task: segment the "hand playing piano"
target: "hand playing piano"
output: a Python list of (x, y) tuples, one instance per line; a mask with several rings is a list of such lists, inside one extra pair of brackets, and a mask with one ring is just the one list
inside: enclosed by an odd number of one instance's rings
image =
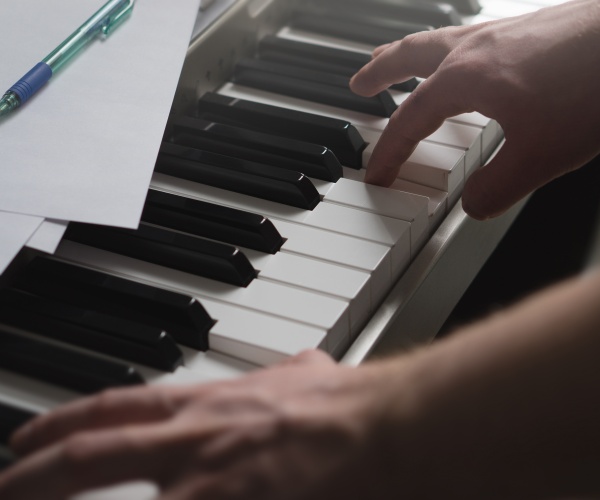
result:
[(482, 219), (499, 215), (530, 192), (551, 180), (582, 165), (599, 153), (600, 105), (598, 86), (600, 74), (600, 4), (597, 0), (575, 0), (531, 14), (467, 27), (453, 27), (412, 35), (392, 44), (375, 49), (373, 60), (354, 77), (350, 87), (359, 95), (372, 96), (390, 86), (414, 76), (427, 78), (395, 113), (374, 152), (368, 167), (367, 182), (387, 186), (393, 182), (399, 170), (419, 142), (434, 132), (445, 119), (466, 112), (477, 111), (498, 121), (505, 131), (506, 143), (490, 163), (473, 174), (466, 183), (463, 194), (463, 206), (471, 216)]
[[(129, 480), (144, 479), (157, 482), (162, 492), (160, 499), (279, 499), (294, 498), (330, 499), (337, 495), (317, 494), (329, 475), (342, 474), (350, 492), (369, 487), (381, 468), (380, 458), (374, 451), (372, 431), (382, 405), (375, 398), (369, 369), (341, 367), (321, 352), (306, 352), (280, 365), (237, 380), (197, 386), (136, 388), (110, 392), (65, 406), (18, 431), (13, 440), (14, 447), (24, 458), (0, 477), (0, 499), (5, 500), (63, 500), (78, 492)], [(356, 469), (360, 457), (362, 463), (370, 463), (368, 469)]]

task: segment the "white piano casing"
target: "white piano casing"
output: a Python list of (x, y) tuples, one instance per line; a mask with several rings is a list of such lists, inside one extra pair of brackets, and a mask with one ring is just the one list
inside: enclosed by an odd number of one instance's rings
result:
[[(480, 223), (466, 216), (458, 202), (453, 208), (385, 298), (340, 361), (350, 364), (358, 364), (368, 357), (387, 353), (391, 350), (404, 348), (432, 340), (468, 286), (481, 268), (521, 209), (522, 203), (497, 219)], [(237, 60), (254, 55), (258, 39), (268, 34), (275, 34), (284, 26), (294, 6), (302, 1), (279, 2), (272, 0), (238, 0), (222, 17), (192, 41), (182, 73), (173, 108), (175, 114), (188, 113), (194, 109), (198, 100), (204, 93), (216, 91), (229, 80)], [(498, 144), (500, 135), (495, 125), (492, 132)], [(489, 155), (489, 148), (482, 154)]]
[[(457, 155), (445, 181), (453, 189), (451, 198), (433, 186), (421, 186), (419, 194), (430, 196), (429, 215), (434, 231), (426, 235), (412, 261), (402, 266), (403, 272), (389, 290), (377, 296), (377, 304), (361, 322), (364, 326), (354, 333), (349, 347), (338, 353), (341, 363), (356, 365), (368, 359), (429, 342), (433, 339), (465, 291), (515, 219), (525, 202), (519, 204), (500, 217), (487, 222), (478, 222), (468, 217), (461, 208), (459, 197), (463, 182), (454, 171), (467, 168)], [(206, 92), (213, 92), (229, 81), (236, 61), (253, 54), (258, 40), (264, 35), (278, 33), (285, 24), (293, 7), (304, 0), (215, 0), (207, 9), (217, 9), (226, 2), (228, 8), (218, 16), (213, 15), (200, 32), (191, 42), (173, 107), (173, 114), (187, 114), (195, 108), (198, 99)], [(132, 485), (122, 489), (81, 496), (76, 500), (144, 500), (154, 498), (155, 489), (147, 485)], [(242, 373), (252, 366), (217, 353), (207, 354), (207, 362), (216, 364), (216, 371), (227, 377)], [(0, 393), (4, 401), (17, 402), (31, 388), (32, 393), (38, 390), (37, 383), (13, 383), (10, 375), (0, 381)], [(540, 4), (502, 0), (502, 7), (495, 7), (488, 17), (485, 7), (481, 14), (467, 19), (468, 24), (482, 19), (502, 17), (496, 11), (506, 6), (507, 11), (536, 9)], [(484, 162), (501, 139), (501, 130), (493, 122), (485, 132), (488, 138), (479, 147), (478, 153)], [(58, 390), (40, 403), (22, 406), (33, 408), (50, 408), (72, 398), (71, 394)], [(408, 179), (398, 179), (395, 189), (409, 190), (411, 186), (411, 171)], [(282, 347), (271, 357), (255, 364), (270, 364), (286, 350)], [(224, 345), (241, 341), (225, 334), (218, 341)], [(275, 225), (292, 228), (293, 224), (281, 219)], [(459, 117), (449, 121), (465, 126)], [(377, 251), (377, 244), (369, 242), (372, 252)], [(320, 341), (319, 332), (315, 329), (316, 342)], [(253, 347), (249, 345), (244, 348), (253, 353)], [(352, 178), (361, 179), (359, 172)], [(307, 231), (321, 231), (310, 227)], [(431, 181), (437, 186), (441, 181)]]

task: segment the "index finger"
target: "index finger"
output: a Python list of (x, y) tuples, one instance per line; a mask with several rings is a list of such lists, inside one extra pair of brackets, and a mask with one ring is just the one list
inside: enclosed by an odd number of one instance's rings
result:
[(427, 78), (433, 74), (452, 49), (448, 41), (448, 36), (445, 30), (440, 29), (435, 31), (417, 33), (406, 37), (400, 41), (378, 48), (374, 54), (374, 58), (353, 77), (350, 83), (351, 90), (360, 95), (369, 97), (378, 94), (393, 84), (402, 82), (414, 77)]
[(393, 115), (375, 147), (368, 165), (365, 182), (385, 186), (391, 185), (397, 177), (402, 164), (407, 161), (419, 142), (432, 134), (443, 124), (444, 120), (470, 110), (458, 91), (453, 91), (453, 86), (449, 78), (442, 74), (435, 74), (420, 85), (400, 106)]
[(98, 395), (80, 399), (30, 421), (14, 433), (11, 439), (11, 446), (18, 454), (24, 455), (61, 439), (75, 432), (98, 429), (134, 423), (147, 423), (164, 419), (173, 415), (176, 409), (173, 397), (168, 397), (167, 392), (159, 388), (141, 387), (108, 390)]
[(0, 497), (4, 500), (61, 500), (79, 492), (129, 481), (152, 480), (161, 483), (169, 478), (178, 461), (174, 460), (165, 462), (163, 456), (169, 456), (173, 458), (181, 447), (181, 441), (170, 439), (170, 432), (168, 428), (151, 425), (134, 428), (120, 428), (79, 434), (45, 449), (18, 462), (0, 476)]

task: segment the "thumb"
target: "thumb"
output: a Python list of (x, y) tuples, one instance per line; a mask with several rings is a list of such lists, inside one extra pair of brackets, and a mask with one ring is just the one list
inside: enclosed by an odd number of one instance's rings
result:
[(553, 171), (550, 164), (551, 160), (538, 153), (541, 149), (524, 144), (519, 141), (511, 142), (507, 141), (494, 158), (489, 163), (472, 173), (465, 183), (462, 199), (463, 208), (468, 215), (479, 220), (483, 220), (499, 216), (520, 200), (536, 189), (554, 178)]

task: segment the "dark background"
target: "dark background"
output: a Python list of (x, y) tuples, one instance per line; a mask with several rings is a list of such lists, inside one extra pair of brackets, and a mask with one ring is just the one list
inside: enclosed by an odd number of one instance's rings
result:
[(535, 192), (492, 255), (465, 294), (438, 335), (446, 335), (462, 324), (470, 322), (495, 310), (505, 307), (536, 290), (580, 272), (587, 264), (591, 245), (600, 231), (600, 155), (584, 167), (555, 180)]

